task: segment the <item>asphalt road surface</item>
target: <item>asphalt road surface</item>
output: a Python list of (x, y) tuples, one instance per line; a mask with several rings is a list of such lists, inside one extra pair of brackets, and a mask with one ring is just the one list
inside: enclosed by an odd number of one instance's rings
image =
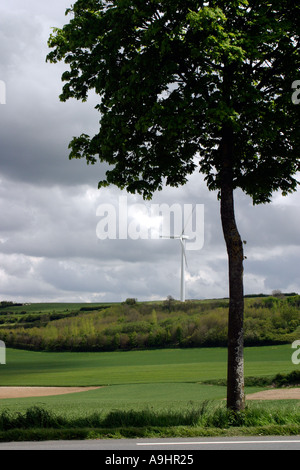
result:
[[(204, 438), (168, 439), (121, 439), (70, 441), (21, 442), (0, 443), (0, 451), (6, 450), (90, 450), (105, 451), (105, 457), (115, 459), (112, 464), (119, 463), (115, 460), (123, 455), (130, 456), (130, 451), (132, 452), (132, 456), (139, 455), (141, 460), (145, 462), (142, 455), (149, 456), (149, 451), (155, 451), (155, 455), (160, 455), (181, 454), (190, 455), (190, 461), (180, 462), (179, 460), (172, 463), (181, 464), (191, 464), (193, 459), (193, 455), (190, 451), (197, 451), (195, 455), (203, 450), (300, 450), (300, 436), (274, 436), (254, 437), (249, 437)], [(136, 467), (133, 460), (133, 467)]]

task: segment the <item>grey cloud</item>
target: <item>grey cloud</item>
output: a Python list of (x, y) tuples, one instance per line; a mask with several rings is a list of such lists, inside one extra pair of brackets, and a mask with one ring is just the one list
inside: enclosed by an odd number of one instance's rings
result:
[(299, 246), (280, 247), (271, 254), (267, 252), (265, 254), (265, 259), (246, 260), (246, 265), (248, 270), (254, 277), (255, 273), (259, 277), (263, 272), (264, 280), (264, 287), (267, 292), (271, 292), (276, 289), (279, 289), (285, 292), (298, 291), (299, 290), (300, 278), (299, 266), (300, 248)]
[[(50, 25), (45, 18), (27, 9), (21, 12), (6, 9), (1, 12), (0, 22), (1, 40), (0, 44), (1, 72), (0, 79), (6, 82), (6, 106), (1, 106), (0, 121), (0, 133), (1, 151), (0, 170), (2, 174), (19, 181), (27, 181), (36, 185), (69, 184), (91, 183), (96, 187), (98, 182), (103, 176), (106, 167), (100, 165), (88, 167), (84, 161), (68, 161), (68, 145), (73, 136), (86, 132), (92, 135), (96, 132), (98, 123), (98, 113), (93, 109), (97, 101), (94, 97), (89, 104), (72, 101), (65, 103), (59, 103), (59, 95), (62, 87), (61, 76), (66, 67), (64, 64), (54, 65), (44, 62), (48, 51), (47, 40), (51, 31)], [(63, 8), (58, 16), (65, 17)]]
[[(300, 243), (300, 222), (298, 206), (285, 204), (285, 199), (282, 199), (281, 204), (273, 202), (273, 203), (253, 207), (249, 198), (239, 192), (236, 204), (236, 214), (239, 227), (242, 235), (250, 245), (255, 246), (263, 246), (267, 248), (284, 243), (286, 245)], [(299, 200), (299, 192), (297, 195)]]

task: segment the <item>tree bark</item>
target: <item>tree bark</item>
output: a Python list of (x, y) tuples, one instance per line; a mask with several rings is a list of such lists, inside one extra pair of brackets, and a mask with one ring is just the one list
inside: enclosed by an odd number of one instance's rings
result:
[(244, 254), (243, 251), (243, 244), (236, 224), (234, 206), (232, 165), (233, 151), (233, 134), (230, 129), (224, 127), (221, 148), (221, 163), (222, 167), (221, 176), (221, 216), (222, 226), (228, 254), (229, 290), (228, 342), (227, 388), (227, 407), (235, 411), (239, 411), (245, 408), (244, 385), (244, 335), (243, 330), (244, 308), (243, 267)]

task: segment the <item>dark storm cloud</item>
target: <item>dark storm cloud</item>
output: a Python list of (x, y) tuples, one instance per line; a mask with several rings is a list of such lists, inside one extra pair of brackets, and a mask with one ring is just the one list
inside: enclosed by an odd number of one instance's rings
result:
[[(104, 167), (89, 167), (82, 161), (68, 162), (68, 145), (73, 136), (85, 132), (93, 134), (97, 129), (99, 117), (94, 107), (97, 101), (85, 104), (74, 101), (60, 104), (59, 97), (62, 88), (61, 75), (66, 68), (63, 63), (56, 66), (45, 62), (48, 51), (47, 40), (51, 32), (51, 25), (42, 14), (43, 4), (33, 12), (28, 9), (19, 11), (12, 8), (15, 2), (11, 1), (11, 8), (2, 9), (0, 19), (0, 79), (6, 83), (6, 105), (0, 107), (0, 135), (1, 149), (0, 170), (1, 174), (13, 179), (42, 185), (61, 184), (77, 184), (90, 183), (95, 185), (103, 177)], [(53, 2), (53, 11), (57, 10), (57, 17), (64, 18), (64, 7), (58, 8), (59, 2)]]

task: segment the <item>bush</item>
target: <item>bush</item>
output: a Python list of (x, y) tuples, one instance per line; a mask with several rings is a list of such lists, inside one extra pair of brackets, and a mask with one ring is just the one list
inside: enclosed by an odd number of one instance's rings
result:
[(274, 379), (273, 381), (274, 385), (278, 387), (282, 387), (292, 385), (299, 385), (300, 383), (300, 370), (296, 370), (286, 374), (277, 374)]
[(6, 410), (3, 411), (0, 416), (0, 430), (6, 431), (7, 430), (21, 428), (19, 429), (40, 428), (55, 428), (63, 426), (65, 422), (62, 418), (58, 418), (52, 413), (44, 409), (37, 406), (34, 406), (26, 410), (25, 414), (19, 413), (12, 415)]
[(130, 305), (135, 305), (137, 303), (137, 299), (135, 298), (127, 298), (125, 302), (125, 304)]

